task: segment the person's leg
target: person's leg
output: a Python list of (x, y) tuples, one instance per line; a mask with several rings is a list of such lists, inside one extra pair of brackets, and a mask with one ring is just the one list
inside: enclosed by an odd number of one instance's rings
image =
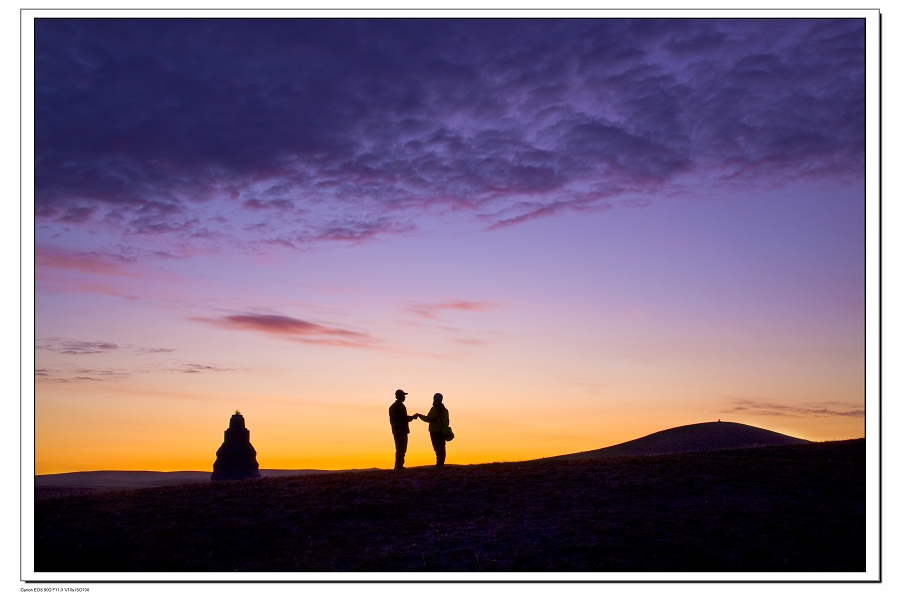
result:
[(404, 434), (395, 434), (394, 436), (396, 453), (395, 456), (395, 469), (400, 469), (404, 467), (405, 455), (408, 445), (408, 435)]
[(436, 466), (443, 466), (446, 458), (446, 443), (441, 432), (439, 431), (430, 431), (430, 435), (432, 443), (436, 456)]
[(446, 442), (441, 434), (439, 442), (439, 450), (436, 455), (437, 459), (437, 466), (443, 466), (445, 462), (446, 456)]

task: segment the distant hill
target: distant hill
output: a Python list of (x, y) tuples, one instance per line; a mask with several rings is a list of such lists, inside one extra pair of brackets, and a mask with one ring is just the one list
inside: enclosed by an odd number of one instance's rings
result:
[(35, 475), (35, 487), (106, 487), (112, 489), (136, 488), (202, 482), (209, 482), (211, 472), (193, 471), (159, 472), (153, 471), (87, 471), (56, 474), (40, 475)]
[(765, 429), (732, 422), (709, 422), (682, 426), (664, 430), (630, 441), (604, 448), (542, 459), (542, 461), (567, 460), (606, 457), (652, 455), (725, 449), (733, 449), (780, 445), (804, 444), (810, 441), (789, 436)]
[[(35, 498), (39, 499), (89, 493), (104, 492), (203, 483), (210, 482), (211, 472), (197, 471), (180, 471), (168, 472), (146, 471), (92, 471), (39, 475), (35, 475)], [(294, 470), (260, 469), (261, 477), (284, 477), (336, 472), (327, 470)]]
[[(35, 475), (35, 487), (63, 486), (94, 487), (108, 487), (112, 489), (151, 487), (206, 482), (210, 481), (211, 472), (197, 471), (180, 471), (168, 472), (146, 471), (127, 471), (105, 470), (42, 475)], [(325, 470), (272, 470), (260, 469), (260, 474), (264, 477), (293, 476), (329, 472)]]

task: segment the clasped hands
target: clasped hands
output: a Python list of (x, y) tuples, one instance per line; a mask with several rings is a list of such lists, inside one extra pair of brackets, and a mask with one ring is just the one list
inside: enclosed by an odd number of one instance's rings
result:
[(422, 415), (418, 413), (416, 413), (413, 417), (413, 419), (418, 419), (422, 417)]

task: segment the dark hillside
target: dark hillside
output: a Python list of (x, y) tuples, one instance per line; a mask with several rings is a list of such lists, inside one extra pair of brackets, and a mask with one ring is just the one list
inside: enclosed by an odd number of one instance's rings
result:
[(416, 468), (400, 471), (353, 472), (189, 485), (47, 499), (35, 502), (35, 559), (37, 571), (307, 571), (320, 572), (365, 571), (409, 572), (416, 571), (863, 571), (865, 567), (865, 441), (850, 441), (654, 456)]
[(711, 422), (682, 426), (664, 430), (633, 440), (601, 449), (587, 451), (544, 459), (549, 460), (565, 460), (602, 457), (652, 455), (698, 451), (702, 451), (810, 443), (809, 441), (785, 435), (765, 429), (737, 423), (725, 422)]

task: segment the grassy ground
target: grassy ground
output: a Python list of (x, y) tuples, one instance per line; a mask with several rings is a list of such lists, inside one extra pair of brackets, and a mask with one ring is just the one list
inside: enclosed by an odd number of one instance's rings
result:
[(865, 570), (864, 445), (863, 440), (646, 457), (605, 458), (557, 463), (528, 462), (318, 475), (203, 484), (45, 499), (35, 502), (35, 562), (37, 571), (648, 571), (861, 571)]

